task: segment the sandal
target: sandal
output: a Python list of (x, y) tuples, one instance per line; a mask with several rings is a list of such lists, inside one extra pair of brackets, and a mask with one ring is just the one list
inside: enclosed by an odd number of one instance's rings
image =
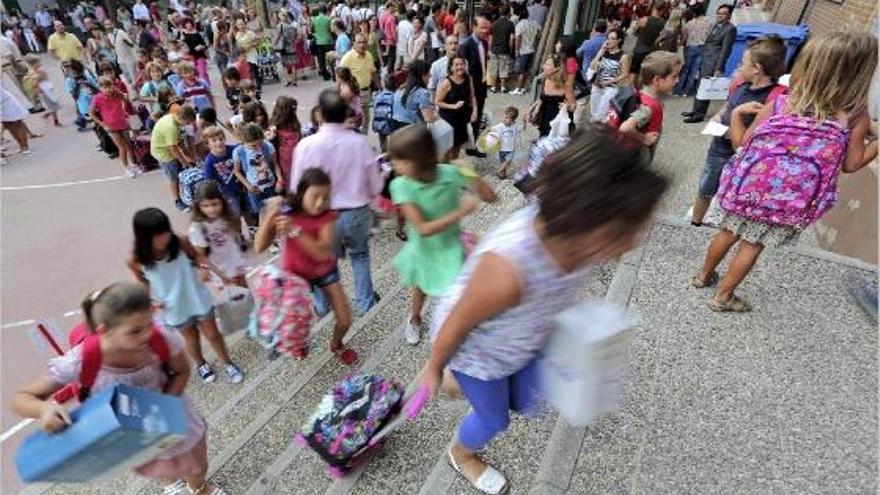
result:
[(742, 313), (751, 311), (751, 307), (747, 301), (733, 294), (727, 301), (720, 301), (714, 295), (708, 303), (709, 307), (714, 311), (719, 312), (731, 312)]
[(450, 466), (479, 492), (489, 495), (502, 495), (507, 493), (509, 489), (509, 484), (507, 479), (498, 471), (490, 465), (486, 464), (486, 468), (475, 481), (470, 481), (465, 475), (454, 459), (451, 448), (448, 451), (448, 457)]
[(718, 282), (719, 278), (717, 271), (712, 273), (707, 280), (700, 279), (698, 275), (691, 278), (691, 285), (696, 288), (702, 288), (713, 287)]
[(208, 486), (208, 482), (206, 480), (201, 486), (196, 489), (193, 489), (187, 485), (188, 491), (194, 495), (226, 495), (226, 492), (221, 488), (212, 485), (210, 491), (205, 490)]
[(400, 240), (404, 242), (406, 242), (408, 239), (407, 235), (404, 230), (398, 228), (395, 232), (396, 237)]
[(163, 495), (180, 495), (187, 494), (191, 493), (187, 484), (181, 479), (179, 479), (174, 482), (170, 484), (165, 486), (163, 490)]
[(331, 349), (331, 353), (332, 351), (344, 365), (351, 366), (358, 364), (359, 357), (356, 351), (345, 345), (343, 345), (336, 349)]

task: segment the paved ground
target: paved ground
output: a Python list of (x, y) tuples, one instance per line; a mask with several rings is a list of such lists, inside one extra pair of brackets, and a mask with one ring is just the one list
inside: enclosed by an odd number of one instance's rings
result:
[[(711, 231), (676, 224), (688, 206), (708, 142), (676, 117), (689, 102), (667, 101), (667, 127), (654, 164), (674, 179), (661, 213), (672, 220), (656, 224), (644, 249), (613, 266), (601, 267), (584, 292), (585, 297), (606, 297), (626, 303), (641, 317), (623, 410), (587, 429), (569, 428), (551, 414), (540, 421), (515, 420), (510, 431), (490, 447), (486, 455), (511, 477), (514, 493), (873, 493), (877, 487), (877, 329), (846, 296), (843, 281), (852, 274), (866, 278), (876, 275), (838, 260), (804, 254), (804, 249), (769, 251), (742, 290), (756, 305), (755, 313), (743, 316), (716, 315), (705, 308), (706, 294), (690, 288), (686, 282), (700, 259)], [(341, 481), (331, 482), (316, 457), (292, 444), (289, 439), (329, 385), (346, 371), (325, 350), (329, 319), (314, 328), (315, 351), (306, 362), (265, 361), (255, 345), (237, 335), (230, 340), (233, 352), (250, 372), (244, 386), (192, 384), (189, 390), (210, 423), (209, 448), (213, 478), (234, 493), (472, 493), (446, 466), (442, 453), (466, 404), (441, 400), (431, 405), (416, 424), (403, 427), (364, 469)], [(75, 306), (80, 292), (127, 275), (121, 264), (130, 243), (130, 212), (150, 203), (172, 211), (162, 178), (155, 174), (132, 181), (114, 181), (50, 189), (2, 190), (2, 299), (4, 324), (43, 315), (59, 316)], [(386, 228), (373, 239), (375, 280), (383, 302), (356, 323), (350, 342), (364, 354), (364, 366), (407, 382), (413, 379), (428, 353), (427, 345), (405, 346), (399, 328), (408, 308), (408, 295), (388, 261), (400, 245)], [(16, 158), (3, 167), (3, 187), (108, 177), (118, 174), (118, 166), (91, 151), (91, 141), (67, 128), (64, 135), (36, 140), (34, 155)], [(23, 326), (2, 329), (4, 402), (10, 386), (41, 368), (45, 356), (32, 355)], [(127, 476), (83, 487), (31, 486), (25, 493), (143, 493), (153, 486)], [(522, 204), (517, 192), (503, 182), (500, 203), (482, 208), (466, 225), (479, 234)], [(320, 85), (307, 83), (293, 91), (304, 116)], [(14, 442), (3, 444), (3, 492), (14, 489), (9, 455)], [(490, 104), (495, 110), (513, 102), (524, 108), (526, 100), (493, 95)], [(268, 102), (280, 92), (277, 84), (267, 91)], [(176, 226), (185, 226), (185, 216), (173, 215)], [(4, 414), (4, 429), (16, 420)], [(345, 283), (350, 287), (349, 272), (344, 266)]]

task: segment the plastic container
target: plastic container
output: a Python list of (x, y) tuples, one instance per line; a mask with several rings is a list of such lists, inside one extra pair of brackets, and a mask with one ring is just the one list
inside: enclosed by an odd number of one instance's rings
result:
[(730, 77), (740, 64), (744, 52), (748, 45), (749, 40), (772, 34), (780, 36), (786, 42), (786, 66), (789, 67), (798, 49), (807, 39), (809, 32), (808, 25), (788, 25), (772, 23), (737, 24), (737, 34), (729, 57), (726, 63), (724, 75)]

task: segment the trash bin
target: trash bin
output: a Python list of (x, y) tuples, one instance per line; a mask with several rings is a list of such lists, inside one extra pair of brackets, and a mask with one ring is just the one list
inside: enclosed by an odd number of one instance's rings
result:
[(771, 23), (757, 23), (753, 24), (742, 24), (737, 26), (737, 35), (725, 66), (724, 76), (731, 76), (740, 63), (744, 52), (750, 40), (768, 35), (775, 34), (782, 38), (786, 44), (786, 66), (790, 64), (797, 50), (804, 42), (808, 35), (808, 25), (799, 25), (795, 26)]

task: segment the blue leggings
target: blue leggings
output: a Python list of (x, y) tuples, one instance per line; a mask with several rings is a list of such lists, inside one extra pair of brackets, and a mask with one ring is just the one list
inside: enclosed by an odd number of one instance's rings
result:
[(484, 381), (453, 370), (454, 375), (463, 393), (470, 403), (473, 410), (463, 420), (459, 428), (459, 441), (466, 448), (473, 451), (480, 450), (499, 433), (505, 430), (510, 422), (509, 410), (513, 410), (518, 413), (532, 415), (537, 412), (538, 382), (537, 358), (512, 375), (500, 379)]

